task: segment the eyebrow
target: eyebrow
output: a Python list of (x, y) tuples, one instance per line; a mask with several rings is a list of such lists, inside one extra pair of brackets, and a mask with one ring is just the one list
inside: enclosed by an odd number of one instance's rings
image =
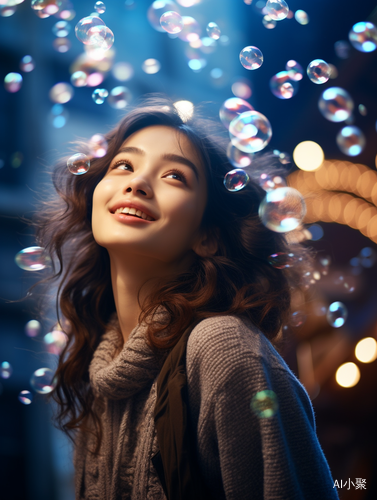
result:
[[(187, 166), (192, 169), (195, 175), (197, 180), (199, 181), (199, 173), (197, 168), (194, 163), (182, 156), (174, 154), (165, 154), (161, 155), (161, 159), (169, 161), (183, 164)], [(139, 148), (135, 147), (130, 147), (125, 146), (125, 147), (120, 148), (117, 154), (124, 153), (132, 153), (140, 155), (145, 157), (145, 151)]]

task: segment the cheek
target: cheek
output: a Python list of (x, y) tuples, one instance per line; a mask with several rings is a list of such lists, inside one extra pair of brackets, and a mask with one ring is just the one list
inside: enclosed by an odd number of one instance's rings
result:
[(97, 185), (93, 193), (92, 214), (92, 229), (95, 239), (101, 225), (101, 220), (105, 214), (106, 204), (111, 197), (111, 186), (109, 182), (102, 180)]

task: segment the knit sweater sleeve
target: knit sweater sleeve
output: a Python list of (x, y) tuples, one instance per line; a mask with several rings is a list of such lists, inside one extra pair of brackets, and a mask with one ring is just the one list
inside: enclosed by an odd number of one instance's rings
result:
[[(198, 461), (204, 476), (216, 497), (228, 500), (337, 500), (338, 496), (329, 467), (316, 435), (313, 407), (305, 389), (268, 340), (254, 327), (234, 315), (204, 319), (193, 331), (189, 338), (187, 350), (187, 364), (190, 408), (193, 426), (197, 436)], [(252, 399), (258, 393), (266, 390), (273, 391), (276, 396), (277, 408), (275, 414), (269, 417), (262, 417), (251, 408)], [(220, 492), (218, 485), (220, 477), (223, 491)]]

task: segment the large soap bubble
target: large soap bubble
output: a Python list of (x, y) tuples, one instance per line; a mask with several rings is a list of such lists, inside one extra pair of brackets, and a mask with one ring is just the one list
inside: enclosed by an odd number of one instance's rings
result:
[(365, 137), (363, 133), (358, 127), (354, 126), (347, 126), (342, 128), (338, 134), (337, 133), (336, 141), (339, 148), (343, 153), (349, 156), (356, 156), (360, 154), (363, 150), (365, 146), (366, 142)]
[(331, 69), (329, 65), (323, 60), (319, 59), (315, 59), (308, 64), (307, 70), (307, 74), (309, 78), (313, 83), (318, 84), (322, 84), (328, 81), (330, 77), (331, 73)]
[(284, 0), (267, 0), (267, 2), (265, 8), (267, 12), (267, 13), (271, 18), (272, 19), (276, 21), (282, 20), (286, 18), (289, 12), (289, 8), (287, 4)]
[(229, 126), (229, 133), (232, 144), (242, 151), (249, 153), (254, 153), (264, 149), (269, 142), (272, 136), (272, 129), (269, 121), (264, 115), (256, 111), (248, 111), (241, 114), (237, 117), (233, 119)]
[(46, 394), (51, 392), (55, 388), (57, 383), (57, 379), (54, 375), (54, 373), (51, 369), (47, 368), (38, 368), (32, 375), (30, 379), (30, 384), (35, 391), (41, 394)]
[(83, 18), (76, 24), (75, 29), (75, 33), (78, 40), (85, 44), (91, 45), (90, 36), (89, 30), (97, 26), (105, 26), (104, 21), (100, 17), (94, 16), (88, 16)]
[(295, 95), (298, 91), (299, 85), (297, 81), (290, 79), (289, 72), (285, 71), (281, 71), (275, 75), (271, 78), (269, 83), (270, 89), (273, 94), (280, 99), (289, 99)]
[(242, 49), (239, 55), (240, 61), (243, 67), (248, 70), (254, 70), (260, 68), (263, 63), (263, 55), (259, 48), (252, 46), (247, 46)]
[(44, 252), (44, 248), (37, 246), (32, 246), (24, 249), (17, 253), (15, 257), (15, 262), (21, 269), (29, 271), (38, 271), (44, 269), (47, 265), (50, 259)]
[(298, 227), (306, 214), (306, 206), (303, 197), (296, 189), (289, 187), (283, 187), (269, 191), (260, 204), (259, 209), (259, 216), (263, 224), (269, 229), (276, 232), (283, 233), (291, 231)]
[(376, 50), (377, 44), (377, 28), (373, 23), (369, 22), (357, 22), (352, 28), (349, 33), (349, 39), (352, 45), (358, 50), (362, 52), (371, 52)]
[(81, 153), (77, 153), (73, 155), (67, 160), (67, 166), (70, 172), (75, 175), (81, 175), (87, 173), (90, 167), (90, 160), (85, 154)]
[(167, 32), (171, 34), (176, 34), (181, 32), (183, 27), (183, 22), (182, 18), (178, 12), (172, 11), (168, 11), (161, 15), (160, 21), (161, 27)]
[(234, 167), (239, 168), (245, 168), (250, 166), (252, 162), (253, 158), (253, 153), (247, 153), (242, 151), (237, 148), (230, 142), (227, 149), (227, 156), (230, 162)]
[(112, 31), (106, 26), (92, 26), (87, 32), (87, 38), (86, 45), (90, 45), (92, 49), (97, 49), (102, 51), (106, 51), (110, 49), (114, 42), (114, 35)]
[(164, 32), (164, 30), (161, 26), (160, 21), (161, 17), (165, 12), (172, 11), (179, 13), (179, 9), (177, 5), (171, 0), (155, 0), (150, 6), (147, 12), (147, 17), (152, 27), (156, 30), (160, 32)]
[(219, 112), (220, 119), (224, 126), (228, 129), (230, 124), (232, 120), (241, 114), (247, 111), (252, 111), (254, 108), (246, 101), (240, 98), (234, 97), (235, 98), (230, 98), (225, 101), (222, 105)]
[(318, 103), (319, 109), (323, 116), (330, 121), (335, 122), (341, 122), (347, 120), (351, 116), (354, 106), (353, 100), (347, 91), (339, 87), (330, 87), (323, 92)]

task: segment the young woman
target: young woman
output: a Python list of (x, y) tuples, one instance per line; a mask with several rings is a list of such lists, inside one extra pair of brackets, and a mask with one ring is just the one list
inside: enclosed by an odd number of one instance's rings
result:
[(221, 140), (212, 135), (210, 122), (194, 118), (184, 122), (170, 100), (151, 99), (129, 113), (106, 137), (109, 145), (106, 156), (92, 159), (89, 171), (83, 175), (72, 175), (64, 163), (58, 166), (53, 181), (60, 198), (48, 202), (39, 216), (38, 241), (58, 264), (55, 277), (60, 279), (57, 302), (69, 341), (59, 360), (56, 389), (51, 393), (58, 405), (57, 423), (74, 441), (76, 499), (116, 500), (121, 499), (149, 500), (195, 498), (238, 500), (338, 499), (329, 467), (317, 438), (313, 409), (308, 394), (278, 352), (282, 328), (289, 312), (291, 287), (296, 283), (300, 268), (276, 269), (269, 264), (268, 256), (278, 252), (300, 252), (300, 244), (288, 245), (286, 236), (264, 228), (258, 216), (258, 207), (266, 192), (253, 180), (239, 192), (228, 192), (223, 183), (225, 174), (232, 169)]

